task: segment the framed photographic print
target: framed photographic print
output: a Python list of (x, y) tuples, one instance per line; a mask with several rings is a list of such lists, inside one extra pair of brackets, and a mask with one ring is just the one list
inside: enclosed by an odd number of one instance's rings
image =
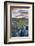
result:
[(5, 44), (9, 44), (12, 43), (10, 44), (17, 43), (30, 43), (34, 42), (34, 2), (19, 2), (9, 1), (5, 1), (4, 4), (4, 42)]

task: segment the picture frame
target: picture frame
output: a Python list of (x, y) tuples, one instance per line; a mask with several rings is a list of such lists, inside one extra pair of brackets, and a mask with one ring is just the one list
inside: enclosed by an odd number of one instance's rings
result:
[(5, 1), (4, 4), (4, 44), (10, 44), (23, 43), (33, 43), (34, 41), (34, 2), (23, 2), (11, 1)]

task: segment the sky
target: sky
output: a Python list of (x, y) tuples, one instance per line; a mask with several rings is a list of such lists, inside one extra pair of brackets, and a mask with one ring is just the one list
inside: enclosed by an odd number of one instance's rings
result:
[(12, 13), (12, 18), (28, 18), (28, 9), (26, 9), (20, 8), (22, 9), (18, 8), (16, 8), (11, 11)]

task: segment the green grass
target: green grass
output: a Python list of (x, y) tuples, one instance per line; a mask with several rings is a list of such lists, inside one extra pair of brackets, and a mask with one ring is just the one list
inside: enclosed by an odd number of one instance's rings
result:
[(21, 28), (25, 26), (26, 24), (27, 23), (23, 20), (19, 20), (18, 22), (18, 26)]

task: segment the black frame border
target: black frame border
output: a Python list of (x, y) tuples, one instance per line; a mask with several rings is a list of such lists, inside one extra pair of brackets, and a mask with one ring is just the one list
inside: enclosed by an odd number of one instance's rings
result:
[[(19, 43), (17, 44), (22, 43), (33, 43), (34, 41), (34, 2), (23, 2), (11, 1), (5, 1), (4, 4), (4, 44), (16, 44)], [(7, 43), (7, 3), (19, 3), (23, 4), (21, 3), (26, 4), (32, 4), (32, 41), (23, 41), (19, 42), (21, 41), (17, 42), (9, 42)]]

